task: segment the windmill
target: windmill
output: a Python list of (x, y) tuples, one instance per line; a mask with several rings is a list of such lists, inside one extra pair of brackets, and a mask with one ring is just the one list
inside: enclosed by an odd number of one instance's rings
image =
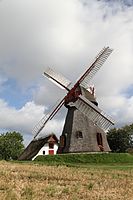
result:
[(53, 81), (62, 87), (66, 89), (67, 93), (65, 97), (63, 97), (57, 105), (53, 108), (51, 112), (44, 116), (34, 128), (33, 131), (34, 137), (34, 141), (38, 135), (45, 126), (49, 120), (51, 120), (61, 108), (64, 104), (68, 110), (63, 130), (62, 134), (60, 137), (60, 145), (58, 151), (59, 153), (68, 152), (79, 152), (110, 151), (110, 149), (106, 137), (106, 132), (113, 124), (114, 126), (114, 121), (102, 111), (99, 107), (94, 95), (94, 87), (88, 87), (89, 82), (101, 67), (112, 52), (113, 50), (108, 47), (104, 47), (99, 53), (96, 57), (94, 61), (90, 66), (74, 85), (72, 88), (70, 85), (72, 83), (61, 74), (56, 72), (50, 68), (47, 68), (44, 73), (45, 76)]

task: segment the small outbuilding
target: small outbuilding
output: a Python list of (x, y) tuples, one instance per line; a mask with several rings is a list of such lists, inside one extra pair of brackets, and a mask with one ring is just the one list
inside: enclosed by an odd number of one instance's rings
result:
[(19, 160), (33, 160), (39, 155), (55, 155), (57, 153), (58, 147), (58, 139), (55, 134), (52, 134), (48, 135), (44, 137), (37, 139), (31, 141), (30, 143), (23, 152), (18, 159)]

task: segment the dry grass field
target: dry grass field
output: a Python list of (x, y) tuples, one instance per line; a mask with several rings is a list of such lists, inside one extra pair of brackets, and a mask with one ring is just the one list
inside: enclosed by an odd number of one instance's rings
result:
[(56, 166), (50, 166), (31, 163), (18, 163), (12, 162), (0, 161), (0, 200), (32, 200), (30, 199), (39, 200), (54, 200), (58, 199), (65, 200), (78, 200), (82, 199), (89, 200), (133, 200), (133, 169), (131, 166), (127, 169), (111, 168), (107, 167), (97, 166), (90, 165), (86, 167), (78, 167)]

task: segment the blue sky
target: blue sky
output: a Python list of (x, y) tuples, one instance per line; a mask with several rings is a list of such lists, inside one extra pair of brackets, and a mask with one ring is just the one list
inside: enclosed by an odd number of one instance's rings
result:
[[(90, 84), (95, 84), (97, 99), (101, 108), (114, 118), (116, 122), (116, 126), (122, 126), (133, 122), (133, 68), (133, 61), (132, 57), (133, 53), (133, 0), (126, 1), (118, 0), (111, 1), (85, 0), (56, 0), (58, 1), (50, 0), (27, 0), (20, 1), (14, 0), (4, 0), (0, 2), (0, 25), (1, 29), (0, 38), (0, 110), (0, 132), (17, 130), (22, 133), (24, 137), (24, 143), (28, 144), (33, 137), (32, 130), (36, 123), (48, 112), (49, 108), (53, 106), (57, 100), (61, 98), (65, 93), (47, 80), (42, 75), (45, 68), (49, 66), (60, 72), (74, 82), (84, 71), (90, 64), (99, 51), (105, 46), (109, 46), (115, 49), (102, 68), (96, 75)], [(65, 107), (41, 133), (46, 134), (50, 132), (54, 132), (59, 136), (61, 132), (66, 111)]]
[(32, 99), (32, 95), (30, 91), (29, 92), (30, 88), (28, 90), (24, 91), (21, 88), (17, 83), (15, 79), (10, 79), (9, 77), (9, 79), (4, 82), (6, 83), (3, 83), (3, 88), (0, 93), (0, 98), (5, 99), (3, 100), (7, 102), (9, 106), (14, 107), (17, 109), (21, 108), (27, 101), (31, 101)]

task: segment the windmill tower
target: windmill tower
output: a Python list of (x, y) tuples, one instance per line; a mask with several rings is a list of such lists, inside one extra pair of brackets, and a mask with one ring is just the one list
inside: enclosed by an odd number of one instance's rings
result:
[(60, 138), (60, 145), (57, 153), (76, 152), (96, 152), (103, 151), (107, 152), (111, 150), (110, 149), (106, 137), (106, 132), (113, 124), (114, 126), (114, 121), (102, 111), (99, 107), (94, 95), (94, 89), (92, 86), (88, 91), (88, 85), (90, 81), (96, 73), (104, 63), (113, 50), (108, 47), (102, 49), (96, 57), (94, 61), (90, 66), (74, 85), (73, 87), (70, 87), (71, 82), (65, 78), (65, 77), (49, 68), (45, 70), (44, 75), (61, 86), (67, 90), (67, 95), (56, 105), (54, 109), (40, 120), (38, 124), (34, 127), (33, 131), (34, 135), (34, 141), (39, 133), (45, 126), (48, 121), (52, 119), (64, 104), (68, 110), (63, 130), (62, 134)]

